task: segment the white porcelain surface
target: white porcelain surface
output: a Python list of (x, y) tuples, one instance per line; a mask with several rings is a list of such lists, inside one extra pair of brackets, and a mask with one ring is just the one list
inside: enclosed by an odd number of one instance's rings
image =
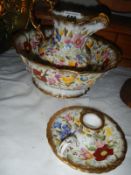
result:
[(102, 124), (102, 119), (97, 115), (92, 113), (88, 113), (84, 115), (83, 118), (83, 122), (87, 127), (96, 129), (100, 127)]

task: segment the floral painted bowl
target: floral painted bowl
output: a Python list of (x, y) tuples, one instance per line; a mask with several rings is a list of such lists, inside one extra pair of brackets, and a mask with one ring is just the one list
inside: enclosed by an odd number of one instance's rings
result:
[[(103, 39), (92, 36), (89, 36), (86, 41), (86, 51), (84, 51), (84, 57), (81, 53), (74, 52), (74, 57), (69, 58), (69, 56), (63, 56), (63, 51), (60, 52), (61, 48), (55, 48), (49, 47), (52, 42), (51, 40), (47, 41), (48, 45), (44, 39), (42, 35), (39, 31), (33, 30), (28, 32), (26, 31), (18, 35), (15, 40), (15, 47), (17, 51), (20, 55), (23, 61), (26, 65), (28, 69), (31, 73), (33, 78), (33, 81), (37, 87), (46, 93), (58, 97), (77, 97), (82, 95), (86, 93), (94, 84), (97, 79), (105, 72), (117, 66), (117, 65), (120, 60), (120, 52), (111, 44)], [(73, 55), (73, 52), (69, 52), (68, 48), (66, 48), (66, 53)], [(64, 46), (60, 47), (68, 47), (69, 43)]]
[(123, 132), (116, 122), (112, 118), (105, 114), (95, 109), (81, 106), (70, 106), (59, 111), (54, 114), (51, 118), (48, 123), (47, 130), (47, 135), (48, 141), (53, 151), (59, 159), (63, 161), (73, 168), (78, 169), (82, 171), (93, 173), (101, 173), (109, 171), (115, 168), (122, 163), (123, 159), (124, 160), (127, 149), (127, 143)]

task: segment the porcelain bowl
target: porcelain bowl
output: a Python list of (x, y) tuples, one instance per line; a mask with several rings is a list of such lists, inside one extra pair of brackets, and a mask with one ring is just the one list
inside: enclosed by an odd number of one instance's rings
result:
[[(107, 41), (102, 38), (99, 38), (93, 35), (88, 37), (86, 44), (87, 55), (90, 55), (90, 59), (88, 61), (88, 65), (81, 67), (74, 66), (73, 62), (68, 65), (60, 64), (62, 65), (52, 63), (46, 59), (44, 60), (42, 56), (46, 50), (46, 46), (44, 46), (44, 42), (46, 42), (40, 32), (33, 30), (29, 30), (31, 31), (26, 31), (16, 36), (14, 44), (16, 49), (23, 61), (26, 65), (28, 70), (31, 72), (34, 84), (40, 89), (44, 92), (53, 96), (58, 97), (64, 97), (68, 98), (80, 96), (84, 94), (95, 84), (96, 80), (102, 76), (106, 72), (116, 67), (119, 63), (121, 54), (118, 48), (111, 43)], [(50, 57), (50, 52), (48, 52), (48, 57)]]

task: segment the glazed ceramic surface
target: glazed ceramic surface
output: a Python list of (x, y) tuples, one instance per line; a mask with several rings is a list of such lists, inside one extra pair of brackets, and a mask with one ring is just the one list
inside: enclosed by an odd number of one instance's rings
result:
[(95, 109), (86, 107), (78, 106), (70, 106), (72, 107), (65, 108), (59, 111), (52, 116), (48, 124), (47, 131), (47, 136), (49, 143), (57, 157), (66, 163), (75, 168), (84, 171), (96, 173), (100, 173), (112, 170), (113, 169), (120, 165), (123, 160), (125, 156), (126, 150), (126, 142), (125, 137), (121, 129), (115, 121), (111, 118), (105, 114)]
[(114, 67), (118, 64), (120, 58), (120, 54), (111, 44), (91, 36), (96, 31), (106, 27), (108, 23), (108, 18), (105, 14), (101, 13), (96, 17), (89, 18), (84, 16), (80, 13), (78, 13), (67, 11), (57, 11), (53, 10), (54, 20), (54, 28), (52, 32), (52, 36), (48, 40), (43, 38), (42, 32), (36, 30), (32, 30), (19, 35), (15, 41), (15, 46), (17, 50), (21, 55), (24, 62), (32, 73), (33, 78), (35, 85), (47, 93), (59, 97), (76, 97), (81, 95), (87, 92), (92, 86), (95, 83), (96, 79), (100, 77), (102, 73)]
[[(45, 42), (41, 45), (39, 55), (40, 53), (41, 59), (42, 59), (46, 60), (53, 64), (61, 66), (78, 67), (85, 67), (90, 64), (91, 60), (91, 56), (89, 51), (86, 46), (86, 43), (88, 36), (100, 29), (101, 29), (107, 26), (104, 22), (102, 24), (102, 19), (103, 21), (105, 20), (106, 21), (104, 14), (100, 14), (99, 17), (92, 19), (92, 21), (87, 24), (80, 25), (76, 23), (72, 23), (69, 21), (64, 22), (64, 19), (57, 19), (57, 17), (54, 21), (54, 29), (53, 36), (50, 41)], [(68, 14), (66, 11), (64, 15)], [(80, 18), (82, 18), (80, 14)]]

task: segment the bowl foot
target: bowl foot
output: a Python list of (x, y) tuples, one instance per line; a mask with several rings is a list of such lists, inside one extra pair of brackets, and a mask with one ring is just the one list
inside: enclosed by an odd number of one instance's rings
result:
[(60, 98), (72, 98), (81, 96), (85, 94), (89, 89), (88, 87), (88, 89), (72, 90), (63, 89), (52, 87), (46, 84), (42, 81), (37, 78), (34, 77), (33, 80), (33, 82), (37, 88), (38, 88), (43, 92), (46, 94)]

